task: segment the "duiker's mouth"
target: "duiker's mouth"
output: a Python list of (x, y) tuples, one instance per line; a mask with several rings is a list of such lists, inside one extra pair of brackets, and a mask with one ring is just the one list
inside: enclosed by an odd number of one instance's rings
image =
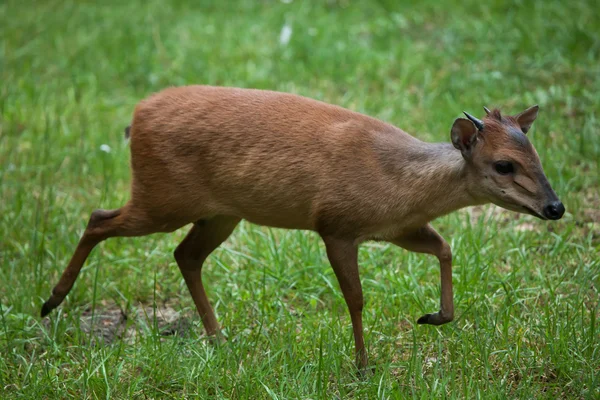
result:
[(541, 214), (535, 211), (531, 208), (526, 206), (522, 206), (522, 208), (526, 210), (528, 214), (532, 215), (539, 218), (543, 220), (547, 220), (548, 218)]

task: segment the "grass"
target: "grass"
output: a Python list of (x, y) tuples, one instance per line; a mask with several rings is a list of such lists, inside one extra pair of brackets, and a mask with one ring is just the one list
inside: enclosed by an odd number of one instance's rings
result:
[[(8, 0), (0, 3), (0, 352), (0, 398), (250, 398), (254, 399), (377, 398), (600, 398), (599, 256), (600, 64), (600, 18), (597, 1), (483, 2), (473, 0), (441, 2), (348, 1), (122, 2)], [(416, 326), (416, 318), (438, 307), (439, 275), (437, 260), (379, 243), (364, 244), (359, 255), (366, 302), (364, 314), (368, 352), (376, 373), (365, 380), (355, 377), (350, 322), (342, 296), (317, 235), (242, 224), (228, 242), (211, 256), (205, 269), (205, 283), (229, 341), (221, 347), (209, 344), (171, 253), (186, 232), (107, 241), (94, 251), (66, 302), (46, 320), (39, 320), (38, 312), (67, 263), (92, 209), (120, 207), (128, 198), (128, 147), (122, 133), (138, 100), (166, 86), (196, 83), (263, 88), (300, 93), (384, 119), (427, 141), (448, 141), (451, 122), (464, 110), (481, 116), (483, 104), (515, 113), (537, 102), (543, 109), (530, 134), (553, 185), (568, 209), (565, 218), (553, 224), (489, 208), (454, 213), (433, 223), (453, 246), (456, 322), (440, 327)], [(169, 334), (164, 310), (177, 311), (178, 334)], [(280, 43), (280, 33), (286, 24), (293, 30), (288, 44)]]

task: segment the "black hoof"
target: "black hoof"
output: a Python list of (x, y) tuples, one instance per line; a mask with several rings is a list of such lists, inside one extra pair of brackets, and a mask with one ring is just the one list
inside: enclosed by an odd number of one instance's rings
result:
[(417, 320), (417, 324), (429, 324), (429, 320), (432, 314), (427, 314), (421, 317)]
[(53, 309), (47, 302), (45, 303), (44, 303), (41, 309), (41, 314), (40, 312), (41, 318), (43, 318), (49, 314), (52, 310)]

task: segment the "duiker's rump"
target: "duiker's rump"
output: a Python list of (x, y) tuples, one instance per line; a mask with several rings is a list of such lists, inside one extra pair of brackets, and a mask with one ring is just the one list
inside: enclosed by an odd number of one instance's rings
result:
[(120, 210), (95, 210), (70, 262), (41, 312), (44, 317), (65, 299), (90, 252), (98, 243), (110, 237), (146, 235), (157, 232), (170, 232), (192, 222), (192, 228), (174, 254), (208, 334), (219, 334), (219, 326), (208, 300), (201, 279), (202, 264), (212, 251), (225, 241), (242, 219), (258, 224), (281, 228), (313, 230), (320, 234), (350, 311), (355, 339), (357, 363), (360, 368), (368, 365), (362, 330), (363, 298), (357, 263), (357, 246), (366, 239), (388, 241), (411, 251), (433, 254), (439, 259), (441, 270), (441, 309), (420, 318), (417, 323), (438, 325), (451, 321), (454, 315), (451, 275), (451, 250), (447, 243), (428, 223), (435, 218), (466, 206), (491, 202), (514, 211), (528, 213), (544, 219), (560, 219), (565, 210), (545, 177), (537, 153), (525, 135), (538, 114), (538, 107), (534, 106), (515, 116), (502, 116), (498, 110), (488, 111), (482, 121), (467, 114), (468, 119), (456, 119), (451, 129), (452, 145), (425, 143), (386, 123), (339, 107), (295, 95), (268, 91), (204, 86), (168, 88), (139, 103), (126, 133), (131, 138), (132, 198)]

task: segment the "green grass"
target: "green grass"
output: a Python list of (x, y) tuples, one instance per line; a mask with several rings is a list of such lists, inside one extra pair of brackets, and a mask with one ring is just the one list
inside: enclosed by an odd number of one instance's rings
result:
[[(398, 2), (302, 1), (171, 2), (151, 1), (7, 1), (0, 2), (0, 398), (248, 398), (252, 399), (381, 398), (600, 398), (600, 216), (600, 15), (597, 1), (509, 1)], [(538, 102), (542, 111), (530, 134), (550, 181), (568, 209), (565, 217), (554, 224), (487, 208), (481, 216), (462, 211), (433, 222), (453, 247), (456, 321), (443, 327), (416, 326), (418, 316), (438, 309), (439, 268), (435, 258), (410, 253), (386, 244), (366, 243), (359, 254), (366, 303), (364, 313), (368, 354), (376, 370), (372, 377), (357, 380), (354, 369), (351, 325), (342, 296), (318, 236), (310, 233), (270, 229), (244, 224), (209, 260), (204, 274), (208, 292), (230, 341), (217, 348), (208, 342), (171, 253), (186, 232), (107, 241), (94, 251), (66, 302), (44, 322), (38, 312), (67, 263), (93, 208), (118, 208), (128, 199), (128, 147), (122, 136), (136, 101), (166, 86), (196, 83), (264, 88), (303, 94), (384, 119), (427, 141), (449, 141), (450, 124), (464, 109), (480, 117), (483, 104), (514, 114)], [(103, 314), (120, 307), (129, 317), (124, 325), (135, 334), (101, 340)], [(164, 336), (158, 315), (166, 303), (192, 326), (179, 335)], [(285, 23), (294, 30), (287, 46), (278, 42)], [(135, 311), (146, 307), (146, 315), (134, 319)], [(100, 150), (103, 143), (111, 147), (109, 154)]]

